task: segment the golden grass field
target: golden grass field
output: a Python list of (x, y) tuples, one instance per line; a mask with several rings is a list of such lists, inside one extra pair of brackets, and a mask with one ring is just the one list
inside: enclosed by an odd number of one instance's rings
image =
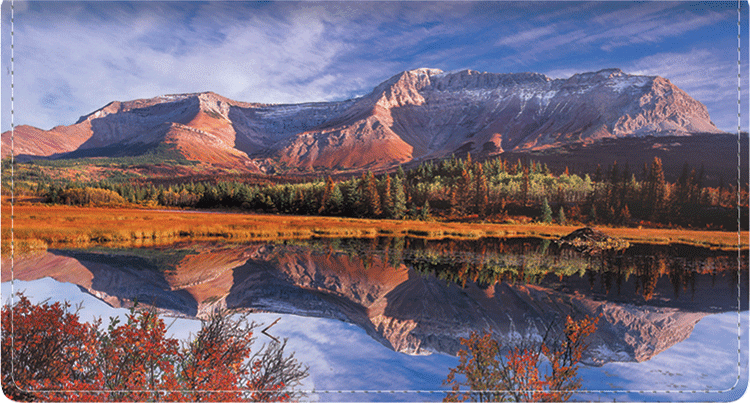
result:
[[(2, 204), (2, 253), (9, 253), (12, 229), (15, 252), (53, 247), (79, 248), (105, 244), (109, 246), (137, 246), (174, 243), (180, 241), (220, 239), (237, 242), (252, 240), (298, 239), (317, 237), (347, 237), (408, 236), (432, 238), (526, 237), (556, 238), (569, 233), (580, 226), (570, 226), (527, 224), (494, 224), (355, 219), (346, 218), (247, 214), (237, 213), (171, 210), (150, 210), (131, 208), (72, 207), (55, 205), (31, 204), (13, 206), (13, 220), (11, 220), (11, 205)], [(738, 249), (738, 232), (732, 232), (671, 229), (599, 228), (609, 234), (631, 242), (664, 244), (679, 243), (718, 249)], [(742, 232), (739, 240), (741, 248), (748, 249), (748, 232)]]

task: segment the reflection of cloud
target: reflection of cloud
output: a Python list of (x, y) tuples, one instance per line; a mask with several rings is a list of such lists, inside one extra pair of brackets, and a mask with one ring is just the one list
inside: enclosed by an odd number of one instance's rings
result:
[[(294, 352), (296, 359), (310, 367), (310, 376), (303, 382), (303, 387), (321, 392), (312, 396), (310, 400), (333, 401), (377, 400), (382, 401), (403, 400), (407, 401), (424, 400), (442, 400), (443, 394), (403, 394), (377, 393), (378, 391), (431, 390), (443, 389), (441, 384), (450, 369), (458, 363), (456, 358), (438, 354), (427, 356), (411, 356), (390, 350), (367, 335), (365, 331), (355, 325), (334, 320), (285, 314), (260, 313), (249, 315), (248, 320), (267, 325), (281, 317), (280, 321), (268, 331), (277, 338), (288, 338), (287, 352)], [(128, 309), (115, 309), (70, 283), (61, 283), (49, 278), (28, 282), (16, 281), (15, 290), (24, 290), (32, 302), (51, 301), (69, 301), (75, 304), (82, 303), (81, 318), (88, 321), (100, 316), (106, 326), (109, 316), (120, 315), (123, 320)], [(176, 319), (164, 317), (166, 325), (172, 324), (168, 332), (171, 337), (185, 340), (200, 329), (200, 321), (182, 318)], [(270, 339), (259, 331), (258, 327), (254, 335), (258, 344), (269, 343)], [(2, 283), (2, 299), (7, 300), (10, 294), (10, 282)], [(360, 391), (354, 395), (350, 391)]]
[[(302, 386), (320, 392), (307, 397), (313, 401), (440, 401), (445, 394), (428, 392), (441, 389), (449, 368), (457, 366), (458, 359), (439, 354), (428, 356), (411, 356), (395, 352), (378, 343), (355, 325), (334, 320), (282, 314), (261, 313), (250, 315), (249, 319), (259, 323), (269, 324), (281, 315), (282, 319), (270, 331), (275, 337), (288, 338), (288, 351), (293, 351), (297, 359), (310, 367), (310, 376)], [(740, 314), (742, 331), (739, 343), (744, 352), (738, 357), (738, 314), (731, 312), (707, 316), (697, 324), (689, 338), (643, 363), (610, 363), (600, 367), (582, 367), (578, 374), (583, 380), (583, 390), (605, 392), (576, 394), (573, 400), (694, 401), (731, 401), (739, 398), (748, 380), (747, 346), (748, 311)], [(75, 304), (83, 301), (82, 319), (103, 318), (126, 313), (126, 309), (115, 309), (81, 290), (77, 286), (45, 278), (29, 282), (15, 281), (15, 291), (22, 290), (33, 302), (66, 300)], [(171, 337), (185, 338), (199, 329), (199, 321), (178, 318), (170, 329)], [(9, 299), (11, 284), (7, 282), (1, 286), (3, 303)], [(422, 393), (388, 393), (394, 390), (424, 391)], [(263, 343), (271, 340), (258, 333), (256, 342)], [(711, 393), (691, 393), (709, 388)], [(734, 387), (739, 373), (741, 377), (738, 387)], [(652, 393), (669, 389), (671, 393)], [(741, 356), (742, 361), (739, 369), (737, 363)], [(172, 323), (172, 319), (165, 318), (166, 323)]]
[[(328, 319), (312, 318), (289, 315), (283, 315), (283, 319), (273, 328), (276, 337), (289, 338), (289, 347), (301, 361), (308, 363), (316, 389), (336, 392), (347, 391), (431, 390), (440, 388), (450, 366), (455, 366), (456, 358), (437, 354), (430, 356), (411, 356), (395, 352), (387, 348), (373, 339), (357, 326)], [(255, 314), (250, 317), (257, 321), (270, 322), (280, 315), (272, 314)], [(328, 394), (323, 394), (320, 400), (326, 400)], [(387, 394), (382, 396), (387, 401)]]
[[(594, 396), (598, 396), (602, 399), (616, 398), (621, 400), (674, 401), (733, 401), (740, 397), (748, 381), (748, 346), (746, 342), (738, 342), (738, 329), (742, 329), (739, 340), (747, 340), (748, 312), (744, 311), (739, 317), (737, 311), (707, 316), (697, 324), (689, 338), (643, 363), (609, 363), (599, 368), (585, 367), (578, 373), (584, 378), (583, 390), (606, 390), (612, 393), (579, 394), (580, 399), (597, 400)], [(742, 347), (742, 353), (738, 356), (738, 346)], [(739, 318), (742, 326), (737, 327)], [(741, 378), (738, 383), (738, 374)]]

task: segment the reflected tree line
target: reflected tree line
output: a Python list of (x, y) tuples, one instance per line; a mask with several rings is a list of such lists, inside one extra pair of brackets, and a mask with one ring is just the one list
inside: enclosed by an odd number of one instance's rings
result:
[[(336, 239), (302, 243), (320, 253), (343, 253), (360, 260), (367, 271), (377, 260), (395, 267), (403, 264), (421, 274), (464, 286), (470, 282), (486, 287), (502, 283), (514, 284), (555, 285), (561, 286), (573, 278), (587, 282), (589, 290), (611, 297), (634, 293), (649, 302), (654, 296), (657, 284), (662, 277), (667, 276), (671, 285), (672, 297), (677, 299), (682, 295), (691, 298), (695, 295), (697, 275), (710, 275), (713, 287), (720, 277), (729, 277), (731, 289), (737, 286), (738, 261), (736, 254), (700, 249), (677, 254), (669, 246), (641, 245), (624, 252), (607, 252), (597, 255), (585, 255), (571, 248), (557, 245), (554, 241), (525, 238), (513, 239), (487, 238), (479, 240), (444, 239), (438, 240), (404, 237), (383, 237), (368, 239)], [(740, 259), (740, 270), (747, 270), (747, 257)]]
[[(412, 237), (377, 237), (373, 238), (324, 238), (313, 240), (280, 240), (275, 244), (290, 246), (319, 255), (345, 255), (366, 272), (376, 265), (395, 267), (405, 266), (424, 276), (433, 276), (443, 281), (464, 286), (471, 282), (485, 288), (503, 283), (515, 285), (532, 284), (564, 290), (575, 285), (576, 290), (614, 299), (638, 297), (639, 301), (651, 301), (657, 292), (657, 283), (661, 297), (692, 299), (696, 294), (698, 277), (703, 278), (702, 286), (737, 288), (738, 270), (747, 273), (748, 252), (744, 251), (739, 263), (736, 252), (713, 251), (699, 247), (636, 244), (623, 251), (604, 251), (598, 254), (586, 254), (551, 240), (532, 238), (431, 239)], [(87, 260), (110, 261), (113, 254), (128, 259), (131, 265), (154, 268), (167, 271), (172, 270), (186, 255), (196, 253), (193, 246), (187, 245), (183, 248), (131, 249), (104, 249), (85, 254)], [(289, 250), (283, 247), (278, 253), (289, 254)], [(660, 280), (666, 276), (669, 281)], [(273, 259), (272, 255), (263, 259)]]

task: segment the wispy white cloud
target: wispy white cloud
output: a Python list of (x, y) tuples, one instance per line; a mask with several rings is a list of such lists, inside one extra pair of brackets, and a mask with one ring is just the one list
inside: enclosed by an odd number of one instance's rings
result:
[(504, 36), (496, 42), (496, 45), (501, 46), (508, 46), (516, 48), (526, 46), (530, 42), (538, 41), (540, 38), (549, 36), (555, 32), (554, 28), (551, 26), (543, 26), (522, 31), (508, 36)]
[[(658, 63), (656, 54), (681, 53), (660, 46), (662, 41), (732, 20), (734, 14), (722, 11), (695, 11), (677, 3), (662, 2), (610, 7), (596, 3), (583, 3), (572, 6), (553, 3), (457, 2), (283, 2), (261, 3), (213, 2), (134, 2), (130, 3), (52, 2), (41, 8), (38, 3), (16, 2), (15, 36), (15, 122), (47, 128), (70, 123), (113, 100), (144, 98), (170, 93), (213, 91), (241, 101), (280, 103), (337, 100), (363, 94), (398, 71), (420, 67), (434, 67), (450, 70), (465, 68), (496, 72), (529, 71), (572, 73), (608, 67), (631, 67), (639, 71), (648, 69), (647, 62)], [(3, 104), (9, 105), (9, 74), (3, 74)], [(2, 46), (3, 73), (9, 72), (9, 47)], [(2, 108), (2, 130), (9, 129), (9, 108)], [(699, 98), (717, 97), (696, 84)], [(9, 23), (7, 2), (3, 6), (3, 22)], [(10, 39), (6, 29), (2, 32), (4, 44)]]
[(666, 38), (677, 37), (688, 32), (723, 21), (731, 21), (732, 14), (728, 12), (724, 13), (712, 12), (698, 15), (688, 12), (667, 16), (662, 14), (663, 8), (659, 7), (655, 13), (639, 13), (625, 12), (613, 13), (615, 18), (607, 18), (602, 21), (602, 26), (609, 28), (598, 34), (591, 35), (588, 40), (592, 42), (602, 40), (602, 50), (613, 50), (623, 46), (647, 42), (656, 43)]
[[(129, 8), (97, 6), (89, 7), (80, 3), (63, 2), (53, 6), (54, 10), (34, 10), (15, 22), (16, 90), (15, 106), (17, 121), (47, 128), (60, 124), (68, 124), (111, 101), (151, 97), (166, 93), (212, 91), (243, 101), (275, 103), (289, 103), (343, 99), (362, 92), (397, 72), (402, 66), (389, 58), (417, 47), (424, 39), (447, 34), (450, 30), (436, 21), (434, 13), (467, 9), (453, 4), (433, 4), (428, 7), (397, 3), (355, 3), (340, 7), (336, 4), (275, 3), (267, 7), (245, 8), (232, 3), (188, 3), (188, 11), (174, 3), (150, 3)], [(389, 23), (403, 25), (391, 33)], [(367, 15), (371, 8), (377, 8), (377, 12)], [(454, 12), (453, 19), (462, 13)]]
[(596, 49), (612, 52), (620, 48), (646, 43), (657, 43), (668, 38), (674, 38), (710, 25), (722, 22), (732, 22), (736, 15), (731, 10), (723, 12), (710, 11), (699, 13), (687, 10), (679, 2), (655, 2), (645, 4), (640, 7), (621, 7), (613, 11), (601, 13), (601, 9), (591, 9), (591, 4), (568, 10), (551, 10), (547, 16), (544, 10), (540, 10), (538, 19), (544, 21), (542, 26), (524, 27), (519, 31), (508, 31), (505, 36), (498, 40), (497, 44), (523, 50), (519, 53), (508, 56), (508, 60), (523, 62), (547, 58), (551, 55), (587, 55)]

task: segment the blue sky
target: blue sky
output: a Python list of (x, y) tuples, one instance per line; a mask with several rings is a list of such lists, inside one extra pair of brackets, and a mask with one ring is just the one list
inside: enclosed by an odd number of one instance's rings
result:
[[(532, 71), (563, 79), (578, 72), (618, 67), (631, 74), (659, 75), (667, 78), (707, 106), (713, 121), (723, 130), (737, 131), (737, 2), (465, 2), (179, 2), (53, 2), (15, 1), (13, 30), (14, 58), (14, 124), (30, 124), (45, 129), (70, 123), (112, 101), (154, 97), (162, 94), (212, 91), (239, 101), (277, 103), (338, 100), (366, 94), (377, 84), (404, 70), (427, 67), (451, 70), (467, 69), (500, 73)], [(10, 1), (2, 3), (2, 131), (10, 129)], [(743, 102), (747, 102), (748, 6), (743, 1), (742, 20)]]

